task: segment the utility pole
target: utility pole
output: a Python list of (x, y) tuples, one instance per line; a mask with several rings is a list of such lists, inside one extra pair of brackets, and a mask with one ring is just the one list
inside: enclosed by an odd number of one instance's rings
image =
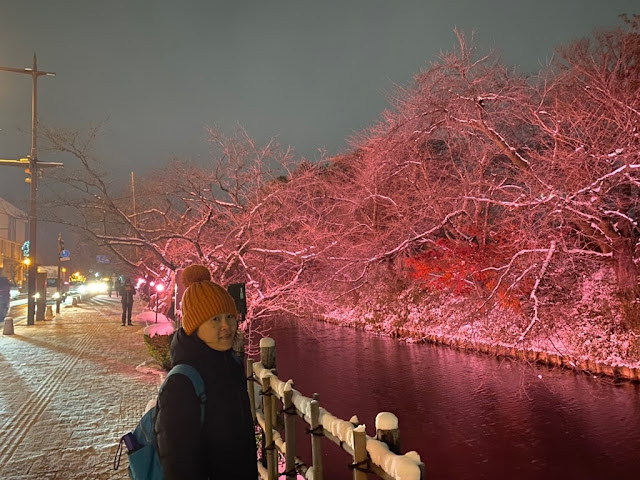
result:
[[(46, 167), (62, 167), (63, 163), (45, 162), (39, 162), (37, 156), (37, 81), (39, 76), (55, 76), (54, 72), (39, 71), (37, 67), (37, 58), (34, 52), (32, 68), (21, 68), (0, 67), (0, 71), (5, 71), (31, 75), (33, 84), (32, 93), (31, 152), (27, 159), (31, 176), (30, 181), (31, 185), (29, 219), (29, 240), (31, 261), (28, 268), (28, 296), (27, 325), (34, 325), (35, 311), (35, 303), (37, 264), (36, 250), (37, 236), (37, 191), (38, 169)], [(0, 160), (0, 164), (19, 166), (24, 166), (27, 162), (21, 160)]]
[(64, 249), (64, 241), (62, 237), (61, 233), (59, 233), (58, 238), (58, 250), (57, 273), (57, 289), (58, 297), (56, 300), (56, 314), (60, 314), (60, 306), (63, 293), (63, 289), (61, 283), (61, 270), (62, 252)]

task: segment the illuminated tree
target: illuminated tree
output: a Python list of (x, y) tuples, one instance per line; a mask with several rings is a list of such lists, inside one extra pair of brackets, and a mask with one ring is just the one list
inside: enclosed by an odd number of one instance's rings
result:
[[(178, 159), (137, 182), (135, 212), (129, 191), (111, 186), (93, 150), (100, 128), (92, 128), (86, 133), (48, 129), (46, 136), (53, 150), (71, 154), (81, 163), (77, 170), (65, 169), (57, 178), (63, 188), (55, 189), (49, 205), (52, 219), (75, 228), (134, 269), (169, 282), (170, 272), (194, 262), (204, 263), (212, 269), (215, 280), (224, 284), (236, 281), (247, 282), (249, 288), (255, 291), (251, 305), (257, 315), (266, 315), (277, 310), (286, 311), (289, 298), (285, 293), (299, 280), (306, 256), (298, 251), (305, 248), (294, 235), (277, 237), (272, 234), (279, 228), (283, 231), (293, 232), (284, 221), (294, 226), (296, 220), (279, 212), (280, 190), (285, 187), (293, 157), (291, 151), (282, 149), (273, 141), (258, 146), (242, 128), (229, 137), (213, 129), (208, 130), (214, 151), (210, 165), (198, 166)], [(294, 246), (285, 242), (289, 238)]]
[(541, 88), (542, 103), (532, 111), (537, 126), (545, 133), (546, 143), (540, 159), (544, 164), (544, 178), (549, 182), (549, 195), (556, 194), (557, 203), (567, 224), (574, 229), (580, 246), (609, 256), (612, 260), (619, 288), (623, 295), (632, 300), (638, 293), (637, 266), (640, 256), (640, 156), (640, 30), (637, 23), (628, 22), (629, 29), (620, 28), (597, 33), (593, 39), (583, 39), (561, 49)]
[(360, 251), (348, 260), (364, 269), (389, 260), (410, 256), (410, 266), (432, 284), (475, 293), (484, 305), (493, 298), (518, 311), (523, 305), (531, 318), (518, 339), (523, 340), (540, 319), (541, 290), (556, 282), (563, 283), (557, 272), (571, 275), (570, 262), (607, 261), (615, 269), (619, 290), (628, 302), (628, 326), (639, 314), (633, 307), (637, 292), (639, 187), (638, 140), (638, 25), (628, 30), (618, 29), (597, 35), (594, 41), (582, 41), (560, 51), (559, 61), (540, 78), (524, 78), (503, 66), (492, 54), (477, 59), (463, 36), (459, 35), (460, 51), (443, 55), (440, 61), (416, 76), (414, 88), (399, 88), (392, 111), (385, 113), (384, 120), (356, 140), (358, 159), (351, 162), (352, 194), (348, 195), (354, 221), (368, 231), (349, 247)]
[(315, 164), (296, 160), (290, 150), (284, 150), (272, 141), (260, 146), (242, 128), (229, 137), (211, 128), (212, 159), (205, 166), (177, 160), (138, 182), (135, 213), (127, 190), (112, 190), (91, 151), (97, 130), (84, 137), (76, 132), (47, 132), (52, 148), (73, 154), (81, 163), (81, 169), (59, 179), (77, 194), (59, 199), (72, 211), (58, 218), (80, 228), (127, 263), (158, 275), (195, 261), (210, 265), (218, 282), (247, 282), (254, 318), (282, 313), (297, 315), (326, 312), (336, 304), (375, 299), (375, 285), (395, 285), (402, 290), (412, 275), (431, 288), (474, 300), (476, 309), (501, 308), (510, 311), (519, 331), (511, 340), (523, 341), (542, 320), (545, 304), (570, 300), (576, 277), (607, 265), (614, 269), (628, 328), (640, 328), (637, 320), (640, 197), (639, 124), (640, 86), (638, 24), (636, 17), (623, 28), (611, 30), (560, 49), (554, 62), (538, 76), (526, 77), (507, 67), (492, 53), (480, 57), (464, 36), (458, 33), (458, 48), (416, 75), (413, 87), (400, 87), (380, 122), (353, 139), (349, 153)]

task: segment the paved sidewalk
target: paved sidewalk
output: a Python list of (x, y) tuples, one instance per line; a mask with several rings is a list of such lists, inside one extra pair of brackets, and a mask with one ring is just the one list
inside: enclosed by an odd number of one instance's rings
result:
[[(160, 382), (159, 374), (138, 372), (135, 367), (150, 359), (143, 338), (143, 325), (134, 321), (134, 326), (122, 327), (120, 317), (120, 299), (98, 296), (75, 307), (65, 307), (53, 321), (37, 321), (35, 326), (17, 323), (14, 336), (0, 335), (0, 479), (54, 479), (58, 480), (83, 479), (128, 479), (126, 452), (117, 472), (113, 470), (113, 459), (119, 437), (133, 428), (139, 419), (149, 399), (154, 397)], [(143, 309), (136, 303), (134, 317)]]

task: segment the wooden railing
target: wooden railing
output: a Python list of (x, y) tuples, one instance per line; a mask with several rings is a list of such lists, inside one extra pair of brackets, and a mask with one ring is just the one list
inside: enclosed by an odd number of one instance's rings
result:
[[(395, 415), (384, 411), (376, 416), (376, 438), (368, 437), (365, 432), (365, 427), (354, 417), (348, 421), (337, 418), (320, 406), (318, 394), (314, 394), (313, 398), (306, 397), (293, 388), (292, 381), (283, 382), (276, 375), (275, 342), (270, 338), (263, 338), (260, 343), (261, 358), (259, 363), (247, 360), (248, 390), (254, 422), (260, 425), (263, 435), (262, 455), (266, 460), (266, 467), (259, 460), (258, 469), (262, 480), (275, 480), (279, 478), (296, 479), (300, 473), (305, 479), (322, 480), (323, 475), (321, 438), (324, 437), (336, 444), (353, 458), (351, 466), (354, 480), (366, 480), (369, 473), (385, 480), (421, 480), (425, 478), (424, 465), (415, 451), (401, 455), (398, 423)], [(300, 416), (310, 427), (307, 431), (311, 434), (312, 465), (307, 466), (297, 457), (296, 424), (296, 415)], [(284, 456), (284, 468), (278, 473), (279, 460)], [(277, 402), (281, 402), (281, 418), (277, 413)]]

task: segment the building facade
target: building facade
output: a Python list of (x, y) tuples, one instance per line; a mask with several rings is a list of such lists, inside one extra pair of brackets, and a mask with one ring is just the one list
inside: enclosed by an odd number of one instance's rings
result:
[(27, 238), (28, 220), (28, 215), (4, 199), (0, 198), (0, 272), (16, 285), (21, 286), (26, 282), (27, 267), (23, 263), (22, 247)]

